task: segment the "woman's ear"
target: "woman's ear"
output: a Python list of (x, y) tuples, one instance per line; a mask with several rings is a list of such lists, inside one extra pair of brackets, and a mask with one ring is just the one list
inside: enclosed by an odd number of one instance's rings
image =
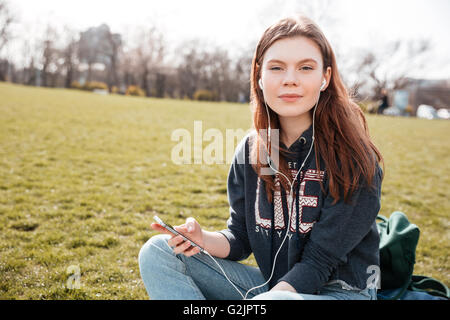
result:
[(321, 90), (324, 91), (328, 86), (330, 82), (331, 78), (332, 70), (330, 66), (328, 68), (327, 66), (326, 72), (323, 74), (324, 78), (325, 82), (326, 80), (325, 86), (323, 86), (323, 90), (321, 85)]

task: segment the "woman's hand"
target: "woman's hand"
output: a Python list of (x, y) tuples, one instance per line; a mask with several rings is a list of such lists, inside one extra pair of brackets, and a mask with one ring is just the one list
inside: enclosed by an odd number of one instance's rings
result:
[[(199, 248), (191, 246), (190, 241), (184, 241), (180, 235), (174, 235), (169, 231), (160, 225), (156, 223), (152, 223), (151, 228), (159, 232), (168, 234), (172, 236), (172, 238), (168, 240), (168, 244), (172, 247), (175, 254), (179, 254), (181, 253), (187, 256), (191, 256), (196, 254), (200, 252)], [(204, 244), (203, 233), (202, 229), (197, 221), (193, 217), (187, 218), (185, 223), (179, 226), (174, 226), (174, 229), (182, 234), (203, 248), (204, 248)]]

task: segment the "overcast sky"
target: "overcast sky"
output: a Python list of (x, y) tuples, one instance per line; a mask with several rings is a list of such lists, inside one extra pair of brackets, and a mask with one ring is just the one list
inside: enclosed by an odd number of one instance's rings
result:
[(58, 26), (68, 25), (78, 30), (107, 23), (113, 31), (121, 33), (135, 25), (157, 24), (164, 31), (166, 39), (173, 44), (183, 39), (201, 38), (208, 42), (237, 49), (244, 48), (251, 42), (256, 43), (264, 30), (276, 19), (303, 8), (302, 3), (306, 3), (305, 12), (313, 5), (317, 14), (329, 17), (319, 23), (332, 45), (340, 46), (340, 52), (348, 52), (356, 48), (381, 47), (390, 40), (427, 38), (432, 41), (433, 49), (429, 65), (422, 69), (414, 71), (415, 76), (425, 78), (450, 78), (450, 43), (448, 33), (450, 29), (450, 0), (310, 0), (306, 1), (296, 0), (277, 1), (273, 0), (161, 0), (157, 1), (151, 0), (82, 0), (72, 1), (50, 0), (9, 0), (10, 4), (19, 22), (14, 27), (15, 35), (21, 37), (25, 36), (31, 38), (43, 32), (49, 21)]

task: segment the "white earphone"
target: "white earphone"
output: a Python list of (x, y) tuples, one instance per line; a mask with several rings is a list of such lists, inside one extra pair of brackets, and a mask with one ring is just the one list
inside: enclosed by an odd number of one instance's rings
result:
[(325, 87), (327, 83), (325, 79), (323, 79), (320, 89), (322, 92)]
[[(320, 89), (320, 91), (324, 91), (323, 90), (325, 87), (327, 83), (325, 79), (323, 79)], [(258, 84), (261, 90), (263, 90), (262, 80), (261, 77), (258, 81)]]
[(260, 89), (263, 90), (262, 79), (260, 78), (258, 82)]

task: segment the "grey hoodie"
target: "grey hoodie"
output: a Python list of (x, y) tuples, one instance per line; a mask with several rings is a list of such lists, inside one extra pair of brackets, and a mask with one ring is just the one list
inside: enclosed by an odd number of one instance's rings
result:
[[(337, 281), (346, 289), (365, 289), (374, 270), (379, 264), (379, 238), (375, 220), (380, 208), (382, 169), (377, 165), (374, 181), (375, 191), (368, 188), (367, 183), (360, 183), (358, 189), (353, 193), (351, 204), (344, 203), (343, 197), (333, 206), (333, 198), (328, 193), (328, 179), (322, 157), (320, 173), (316, 168), (314, 147), (297, 180), (302, 182), (294, 188), (295, 196), (293, 215), (288, 236), (277, 258), (274, 274), (269, 284), (270, 289), (280, 281), (285, 281), (292, 285), (299, 293), (317, 294), (325, 284)], [(282, 242), (288, 225), (286, 191), (279, 187), (273, 194), (273, 203), (268, 203), (264, 181), (258, 177), (249, 160), (249, 139), (255, 138), (257, 132), (253, 131), (238, 144), (228, 176), (228, 198), (230, 206), (230, 216), (227, 222), (228, 228), (221, 231), (229, 241), (231, 250), (227, 259), (234, 260), (243, 260), (253, 253), (257, 263), (267, 281), (270, 277), (274, 257)], [(297, 153), (287, 161), (294, 176), (309, 151), (312, 141), (312, 124), (288, 149)], [(323, 181), (326, 194), (321, 191), (319, 180)]]

